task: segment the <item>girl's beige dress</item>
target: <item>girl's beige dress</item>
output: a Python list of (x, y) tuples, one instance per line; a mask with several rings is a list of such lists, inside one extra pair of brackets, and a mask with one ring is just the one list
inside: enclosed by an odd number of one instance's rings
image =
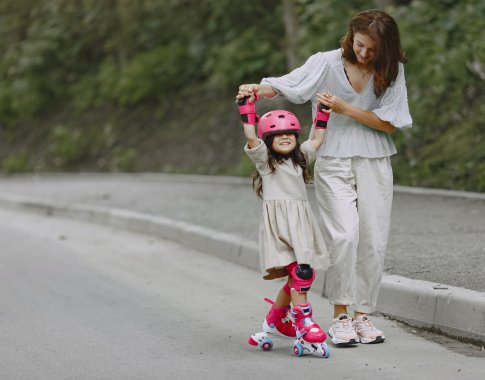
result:
[[(263, 208), (259, 231), (259, 249), (261, 270), (266, 279), (280, 277), (281, 269), (295, 261), (301, 264), (309, 264), (315, 269), (328, 268), (328, 253), (324, 241), (309, 203), (301, 167), (293, 165), (291, 159), (287, 159), (281, 164), (277, 166), (275, 172), (271, 174), (268, 163), (268, 152), (266, 146), (262, 140), (257, 147), (250, 149), (247, 144), (244, 149), (263, 179)], [(316, 152), (309, 140), (301, 144), (301, 150), (310, 164), (316, 157)]]

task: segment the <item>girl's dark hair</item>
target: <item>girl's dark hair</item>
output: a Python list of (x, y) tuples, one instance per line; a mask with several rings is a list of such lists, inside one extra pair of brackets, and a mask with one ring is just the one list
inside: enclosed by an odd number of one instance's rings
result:
[[(268, 149), (268, 163), (271, 173), (271, 174), (275, 173), (277, 165), (282, 163), (285, 159), (291, 159), (295, 167), (300, 166), (303, 170), (302, 175), (305, 183), (311, 183), (312, 179), (309, 169), (307, 160), (306, 159), (300, 148), (300, 144), (298, 140), (298, 136), (296, 133), (296, 146), (293, 151), (286, 155), (275, 152), (272, 148), (274, 138), (277, 134), (268, 136), (263, 140)], [(258, 197), (263, 198), (263, 193), (262, 178), (259, 172), (256, 171), (251, 174), (253, 184), (253, 188), (258, 196)]]
[(358, 33), (367, 35), (375, 41), (377, 46), (376, 53), (373, 63), (374, 75), (374, 91), (376, 96), (380, 97), (391, 84), (396, 80), (399, 69), (398, 62), (406, 63), (407, 60), (401, 47), (399, 29), (394, 19), (386, 13), (379, 10), (368, 10), (357, 14), (350, 21), (346, 35), (341, 39), (341, 46), (343, 50), (343, 57), (353, 64), (358, 62), (353, 49), (354, 35)]

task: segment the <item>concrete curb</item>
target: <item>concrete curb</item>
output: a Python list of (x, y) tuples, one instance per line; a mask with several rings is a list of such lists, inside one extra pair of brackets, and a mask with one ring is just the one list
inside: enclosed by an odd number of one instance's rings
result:
[[(221, 184), (246, 185), (250, 188), (250, 179), (247, 177), (221, 176), (196, 175), (192, 174), (173, 174), (159, 173), (155, 174), (151, 173), (138, 173), (139, 178), (143, 180), (150, 180), (155, 181), (160, 180), (178, 182), (183, 182)], [(408, 186), (394, 185), (393, 189), (395, 193), (429, 196), (433, 196), (480, 200), (485, 200), (485, 193), (474, 192), (433, 188), (412, 187)], [(127, 180), (133, 180), (131, 174), (127, 178)], [(309, 184), (308, 187), (313, 187), (313, 184)], [(122, 178), (122, 175), (115, 174), (118, 176)]]
[[(152, 182), (163, 181), (201, 183), (236, 185), (245, 185), (251, 188), (251, 182), (249, 177), (223, 176), (188, 174), (177, 174), (144, 172), (139, 172), (137, 173), (102, 173), (104, 178), (114, 178), (131, 182), (135, 178), (141, 181)], [(478, 200), (485, 200), (485, 192), (474, 192), (433, 188), (428, 188), (394, 185), (394, 192), (396, 193), (429, 196), (447, 197)], [(49, 178), (58, 181), (70, 181), (83, 180), (91, 178), (99, 179), (100, 173), (91, 172), (75, 173), (32, 173), (8, 175), (0, 174), (0, 178), (10, 178), (23, 179), (29, 181), (36, 178), (41, 179)], [(314, 187), (310, 183), (309, 188)]]
[[(105, 208), (96, 206), (63, 204), (27, 197), (8, 194), (0, 194), (0, 207), (7, 209), (28, 211), (48, 215), (55, 215), (93, 223), (97, 223), (166, 239), (254, 270), (259, 270), (259, 257), (257, 244), (233, 235), (163, 217), (126, 210)], [(456, 337), (485, 342), (485, 293), (392, 275), (385, 275), (383, 279), (377, 307), (378, 312), (417, 327), (431, 328)], [(318, 294), (323, 294), (325, 273), (321, 272), (311, 289)]]
[(395, 319), (417, 327), (422, 327), (434, 329), (455, 337), (466, 338), (474, 341), (485, 342), (485, 293), (423, 281), (415, 280), (395, 275), (385, 275), (382, 281), (378, 302), (377, 310)]

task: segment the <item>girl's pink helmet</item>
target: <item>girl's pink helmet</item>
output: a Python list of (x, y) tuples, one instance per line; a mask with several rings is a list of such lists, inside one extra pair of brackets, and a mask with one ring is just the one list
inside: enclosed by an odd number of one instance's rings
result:
[(261, 117), (258, 125), (257, 134), (259, 138), (264, 140), (267, 136), (275, 134), (288, 133), (294, 133), (299, 136), (301, 129), (300, 123), (294, 114), (288, 111), (282, 110), (274, 110), (269, 112), (268, 112)]

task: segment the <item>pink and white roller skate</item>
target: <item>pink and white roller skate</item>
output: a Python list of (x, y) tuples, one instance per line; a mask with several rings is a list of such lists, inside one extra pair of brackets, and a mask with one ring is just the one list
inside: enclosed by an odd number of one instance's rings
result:
[(290, 315), (290, 306), (276, 307), (273, 301), (266, 298), (264, 300), (272, 304), (271, 308), (265, 318), (262, 328), (263, 331), (252, 335), (248, 340), (249, 345), (258, 346), (264, 351), (270, 351), (273, 347), (273, 342), (274, 338), (296, 338), (296, 333), (295, 326)]
[(326, 333), (313, 321), (311, 304), (308, 301), (306, 304), (298, 305), (293, 308), (292, 312), (295, 322), (297, 338), (294, 343), (294, 352), (296, 356), (302, 356), (306, 351), (311, 354), (315, 354), (324, 358), (328, 358), (330, 354), (329, 346), (325, 343), (326, 337)]

